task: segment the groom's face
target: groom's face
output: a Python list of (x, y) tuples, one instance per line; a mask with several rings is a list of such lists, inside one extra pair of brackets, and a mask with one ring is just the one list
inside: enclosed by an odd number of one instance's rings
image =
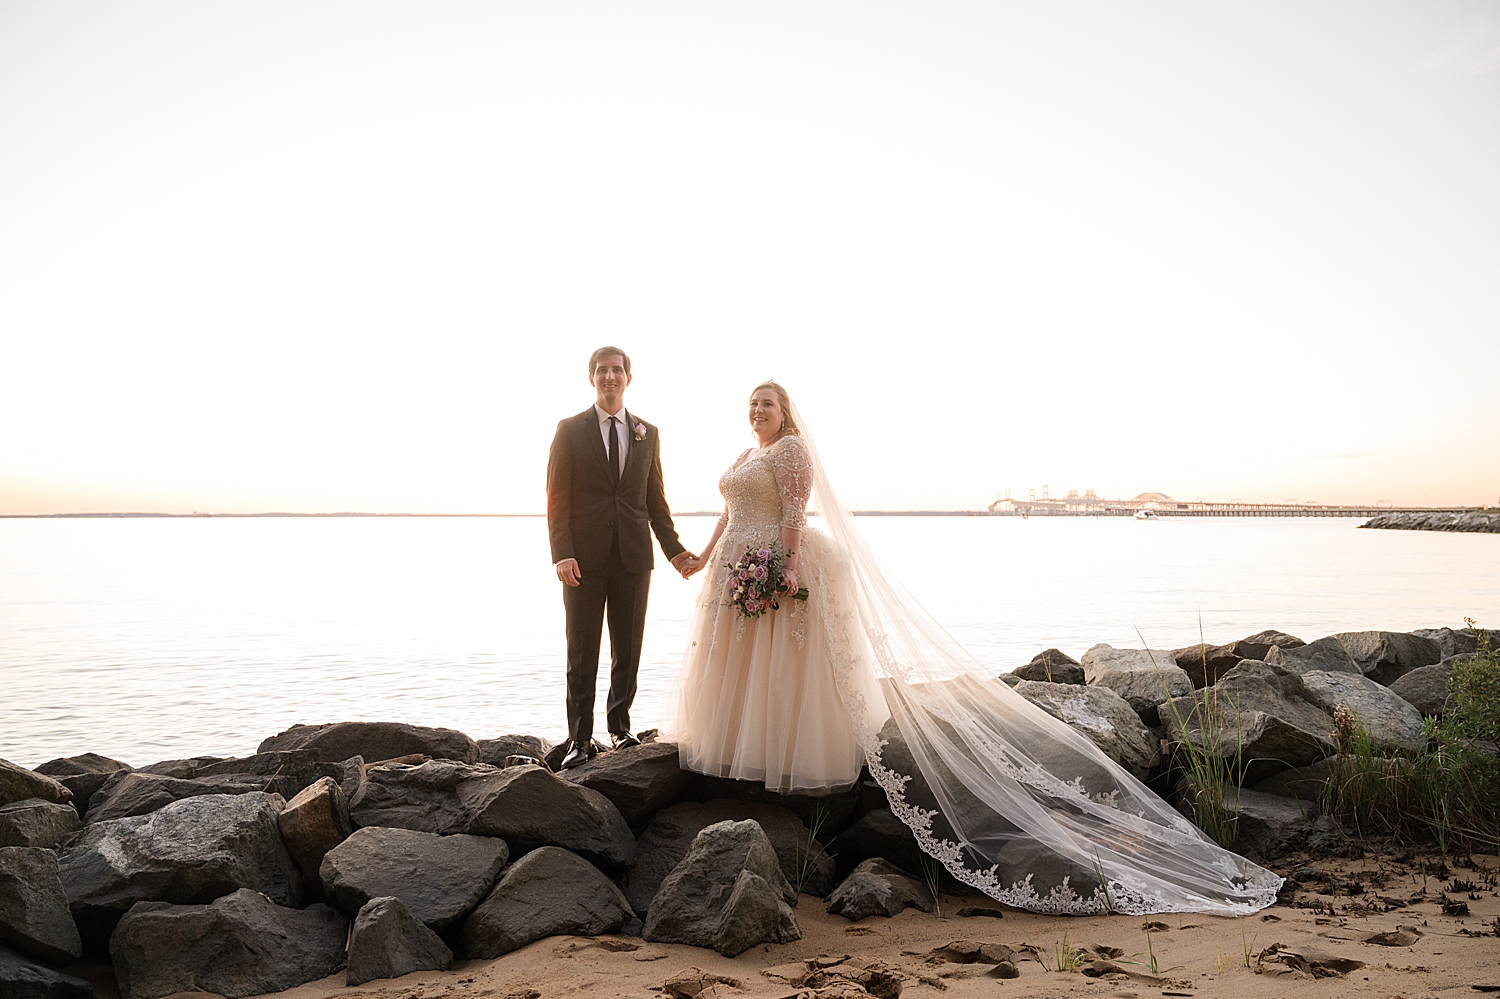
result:
[(592, 385), (596, 388), (597, 400), (600, 406), (611, 413), (620, 403), (625, 389), (630, 383), (631, 377), (625, 369), (623, 356), (616, 354), (603, 357), (597, 363), (590, 379)]

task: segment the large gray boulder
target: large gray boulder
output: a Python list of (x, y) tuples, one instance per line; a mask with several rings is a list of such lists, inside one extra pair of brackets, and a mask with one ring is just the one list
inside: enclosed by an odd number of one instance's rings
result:
[(175, 905), (163, 902), (139, 902), (121, 919), (110, 940), (110, 952), (123, 999), (155, 999), (181, 992), (207, 992), (233, 999), (281, 991), (328, 976), (343, 965), (348, 924), (342, 915), (322, 903), (300, 910), (278, 906), (261, 893), (242, 888), (209, 904)]
[(827, 912), (855, 921), (874, 915), (893, 917), (910, 906), (926, 912), (934, 911), (935, 902), (929, 889), (905, 871), (879, 858), (872, 858), (859, 864), (828, 898)]
[(59, 804), (35, 798), (0, 805), (0, 847), (35, 847), (53, 849), (82, 825), (76, 810), (71, 804)]
[(278, 904), (295, 906), (301, 902), (301, 880), (278, 832), (277, 817), (285, 803), (279, 795), (255, 792), (238, 795), (207, 795), (175, 801), (147, 815), (97, 823), (87, 827), (60, 853), (60, 875), (71, 909), (86, 939), (107, 935), (119, 918), (138, 901), (157, 901), (178, 904), (203, 904), (245, 887), (267, 895)]
[(285, 797), (296, 794), (299, 789), (298, 783), (293, 777), (252, 775), (214, 775), (198, 779), (184, 779), (137, 770), (119, 772), (110, 776), (90, 800), (85, 820), (90, 823), (148, 814), (174, 801), (207, 794), (222, 795), (270, 791)]
[(1370, 679), (1345, 673), (1311, 671), (1302, 675), (1305, 699), (1331, 715), (1339, 705), (1346, 706), (1356, 717), (1369, 735), (1372, 745), (1379, 750), (1393, 749), (1416, 752), (1426, 748), (1426, 741), (1421, 713), (1397, 694)]
[(1321, 799), (1331, 775), (1329, 760), (1321, 759), (1304, 766), (1281, 771), (1258, 781), (1250, 789), (1263, 794), (1269, 794), (1293, 799), (1299, 803), (1304, 812), (1315, 812), (1319, 810)]
[(1409, 703), (1422, 715), (1441, 718), (1455, 702), (1448, 688), (1449, 678), (1455, 663), (1462, 660), (1459, 655), (1436, 665), (1420, 667), (1403, 675), (1390, 685), (1389, 690)]
[(92, 999), (95, 991), (89, 982), (55, 970), (0, 944), (0, 995), (8, 999)]
[(417, 765), (389, 763), (364, 767), (364, 781), (349, 801), (350, 818), (355, 827), (373, 826), (409, 829), (443, 835), (471, 832), (471, 815), (456, 795), (459, 785), (468, 780), (493, 775), (500, 772), (497, 768), (482, 764), (468, 764), (446, 759), (434, 759)]
[(1343, 645), (1366, 676), (1384, 685), (1389, 685), (1405, 673), (1420, 667), (1439, 663), (1444, 656), (1439, 642), (1410, 633), (1377, 631), (1339, 633), (1333, 636)]
[(360, 829), (327, 853), (320, 868), (321, 880), (328, 897), (343, 913), (354, 917), (371, 899), (389, 896), (399, 898), (416, 918), (438, 932), (464, 918), (489, 893), (508, 858), (507, 843), (490, 837), (463, 835), (444, 836), (403, 829), (369, 827)]
[(1011, 675), (1023, 680), (1048, 683), (1081, 685), (1086, 682), (1085, 671), (1080, 663), (1056, 649), (1046, 649), (1034, 657), (1028, 664), (1013, 671)]
[(622, 891), (596, 867), (578, 855), (560, 847), (544, 846), (532, 851), (505, 870), (496, 887), (466, 920), (460, 938), (466, 958), (493, 959), (548, 936), (563, 934), (593, 936), (618, 931), (636, 916)]
[(0, 805), (35, 798), (55, 803), (66, 803), (71, 800), (73, 793), (53, 778), (19, 766), (0, 758)]
[(1108, 687), (1033, 682), (1022, 680), (1014, 689), (1033, 704), (1084, 734), (1108, 756), (1138, 778), (1144, 779), (1162, 760), (1160, 740), (1149, 731), (1128, 702)]
[[(1448, 659), (1456, 655), (1476, 652), (1478, 648), (1478, 633), (1467, 629), (1457, 630), (1446, 627), (1431, 629), (1417, 629), (1411, 633), (1437, 643), (1443, 659)], [(37, 767), (39, 772), (49, 772)]]
[(757, 823), (750, 820), (739, 822), (726, 821), (709, 826), (697, 835), (687, 856), (663, 882), (652, 903), (641, 934), (648, 941), (710, 947), (731, 958), (762, 942), (786, 943), (802, 938), (791, 908), (797, 898), (781, 870), (775, 851)]
[(132, 769), (122, 762), (91, 753), (86, 753), (78, 756), (55, 759), (38, 766), (36, 772), (50, 776), (69, 789), (73, 796), (72, 803), (81, 818), (86, 814), (89, 802), (93, 794), (98, 791), (114, 772)]
[(726, 821), (755, 820), (771, 843), (786, 880), (795, 887), (800, 881), (805, 892), (821, 897), (834, 887), (836, 870), (833, 858), (812, 838), (800, 819), (786, 808), (758, 802), (722, 799), (709, 802), (681, 802), (658, 811), (636, 842), (635, 865), (625, 873), (622, 886), (635, 911), (646, 913), (661, 884), (688, 854), (698, 834), (711, 825)]
[(39, 959), (59, 964), (78, 959), (82, 953), (82, 942), (72, 916), (59, 876), (56, 854), (48, 849), (20, 847), (0, 848), (0, 942)]
[(547, 752), (553, 747), (550, 743), (536, 736), (521, 734), (509, 734), (499, 736), (493, 739), (479, 740), (477, 744), (480, 751), (480, 762), (497, 767), (503, 768), (510, 757), (525, 756), (545, 766)]
[(479, 764), (481, 758), (478, 745), (464, 733), (444, 728), (432, 728), (392, 722), (343, 722), (323, 725), (296, 725), (261, 742), (258, 752), (304, 749), (315, 751), (323, 761), (334, 763), (358, 756), (372, 763), (418, 754), (437, 759), (450, 759)]
[(501, 837), (519, 852), (549, 845), (571, 850), (608, 872), (621, 873), (632, 864), (636, 841), (620, 811), (604, 794), (562, 779), (541, 766), (518, 766), (460, 783), (455, 794), (470, 818), (466, 830), (473, 834)]
[(1337, 638), (1330, 636), (1289, 649), (1277, 646), (1270, 650), (1263, 661), (1281, 670), (1300, 674), (1310, 671), (1341, 672), (1363, 675), (1360, 668)]
[(1316, 807), (1285, 796), (1262, 793), (1246, 788), (1230, 788), (1223, 797), (1227, 810), (1236, 819), (1238, 835), (1236, 850), (1270, 861), (1288, 852), (1304, 848), (1313, 832), (1319, 816)]
[(1276, 630), (1267, 630), (1224, 645), (1196, 644), (1172, 651), (1175, 662), (1191, 676), (1195, 689), (1216, 683), (1219, 677), (1243, 660), (1264, 661), (1272, 648), (1279, 646), (1285, 649), (1300, 647), (1305, 644), (1301, 639)]
[(612, 802), (630, 826), (637, 826), (677, 799), (688, 783), (691, 775), (680, 766), (677, 745), (669, 742), (653, 742), (599, 754), (583, 765), (562, 772), (563, 779), (598, 792)]
[(1193, 696), (1174, 699), (1159, 712), (1172, 742), (1186, 742), (1237, 764), (1244, 770), (1244, 783), (1252, 783), (1289, 766), (1303, 766), (1334, 752), (1330, 717), (1305, 699), (1301, 678), (1294, 673), (1280, 672), (1267, 664), (1246, 660), (1224, 675), (1216, 685), (1194, 692)]
[(437, 934), (412, 915), (400, 899), (388, 896), (373, 899), (362, 907), (353, 923), (349, 943), (345, 985), (353, 986), (379, 979), (396, 978), (416, 971), (448, 970), (453, 964), (453, 953)]
[(306, 883), (320, 884), (320, 868), (325, 855), (353, 832), (344, 795), (339, 784), (330, 777), (322, 777), (292, 798), (278, 816), (278, 825), (284, 842)]
[(1120, 649), (1102, 643), (1094, 646), (1084, 653), (1081, 661), (1089, 685), (1105, 687), (1120, 695), (1147, 724), (1158, 724), (1157, 707), (1169, 698), (1189, 695), (1194, 688), (1190, 677), (1177, 665), (1171, 651)]

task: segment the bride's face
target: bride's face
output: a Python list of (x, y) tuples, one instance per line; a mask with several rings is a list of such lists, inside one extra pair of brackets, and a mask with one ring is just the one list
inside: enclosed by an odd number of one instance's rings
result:
[(758, 439), (763, 442), (774, 436), (781, 428), (784, 418), (779, 399), (774, 390), (767, 388), (756, 390), (749, 401), (749, 409), (748, 413), (751, 429)]

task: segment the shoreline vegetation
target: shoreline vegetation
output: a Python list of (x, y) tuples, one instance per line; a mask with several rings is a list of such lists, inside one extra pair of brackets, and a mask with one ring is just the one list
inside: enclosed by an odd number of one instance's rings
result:
[(1170, 989), (1232, 974), (1270, 976), (1238, 983), (1273, 995), (1276, 977), (1401, 976), (1377, 955), (1330, 957), (1319, 923), (1353, 928), (1332, 947), (1423, 949), (1427, 933), (1455, 960), (1500, 931), (1500, 828), (1500, 634), (1468, 627), (1340, 633), (1308, 642), (1276, 630), (1169, 651), (1096, 645), (1075, 659), (1053, 648), (999, 679), (1078, 731), (1224, 844), (1287, 878), (1276, 911), (1259, 914), (1230, 961), (1219, 919), (1148, 918), (1144, 943), (1128, 941), (1119, 914), (1062, 918), (1004, 908), (935, 872), (872, 781), (823, 797), (773, 794), (754, 784), (681, 771), (674, 744), (654, 738), (561, 772), (561, 747), (525, 734), (476, 741), (459, 731), (381, 721), (299, 725), (264, 740), (249, 758), (192, 757), (135, 767), (88, 752), (26, 769), (0, 760), (0, 993), (21, 982), (48, 984), (26, 995), (152, 999), (195, 989), (235, 999), (293, 988), (309, 999), (364, 982), (418, 974), (460, 996), (544, 994), (521, 978), (576, 993), (565, 971), (583, 950), (598, 951), (599, 973), (687, 999), (745, 994), (830, 999), (899, 996), (903, 984), (977, 995), (987, 979), (1023, 976), (1022, 995), (1064, 973)]

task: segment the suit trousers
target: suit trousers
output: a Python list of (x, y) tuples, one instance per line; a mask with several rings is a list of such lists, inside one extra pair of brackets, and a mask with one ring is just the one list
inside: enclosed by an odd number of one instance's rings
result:
[(630, 731), (630, 711), (636, 691), (651, 571), (633, 572), (625, 570), (616, 541), (605, 569), (583, 573), (579, 587), (563, 586), (567, 650), (567, 713), (570, 738), (574, 746), (588, 746), (593, 734), (595, 692), (604, 620), (608, 620), (611, 657), (610, 683), (606, 704), (606, 724), (611, 735)]

